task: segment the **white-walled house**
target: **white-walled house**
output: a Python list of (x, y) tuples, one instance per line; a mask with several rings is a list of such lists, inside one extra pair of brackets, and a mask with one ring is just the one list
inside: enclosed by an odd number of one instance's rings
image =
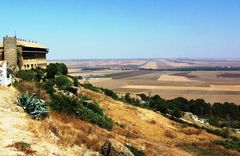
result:
[(8, 75), (7, 72), (7, 62), (5, 61), (0, 61), (0, 86), (7, 86), (11, 84), (11, 75)]

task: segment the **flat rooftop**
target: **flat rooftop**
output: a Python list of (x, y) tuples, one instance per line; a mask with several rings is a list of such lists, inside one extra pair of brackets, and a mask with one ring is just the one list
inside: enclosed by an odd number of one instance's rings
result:
[[(17, 40), (17, 46), (19, 47), (23, 47), (36, 48), (47, 49), (49, 48), (45, 46), (36, 42), (23, 41)], [(3, 48), (3, 43), (0, 43), (0, 48)]]

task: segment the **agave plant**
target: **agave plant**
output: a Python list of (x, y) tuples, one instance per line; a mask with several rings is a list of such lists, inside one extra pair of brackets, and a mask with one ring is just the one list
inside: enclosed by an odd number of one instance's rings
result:
[(46, 117), (48, 113), (47, 108), (45, 101), (41, 99), (37, 99), (35, 96), (36, 94), (29, 95), (29, 93), (27, 92), (20, 94), (17, 101), (13, 102), (16, 104), (22, 107), (26, 113), (28, 113), (33, 119), (37, 119), (38, 120), (42, 119)]

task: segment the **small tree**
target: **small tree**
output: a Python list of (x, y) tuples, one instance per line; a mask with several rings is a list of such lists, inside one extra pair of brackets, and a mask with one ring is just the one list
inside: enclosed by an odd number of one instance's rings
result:
[(35, 77), (36, 73), (34, 71), (30, 70), (20, 70), (16, 75), (16, 77), (21, 78), (23, 80), (27, 81), (31, 81), (35, 79)]
[(52, 79), (48, 79), (43, 85), (43, 89), (45, 89), (48, 94), (52, 94), (54, 92), (54, 88), (53, 88), (55, 84), (55, 81)]
[(59, 71), (60, 70), (62, 69), (59, 69), (57, 65), (55, 63), (51, 63), (47, 66), (46, 70), (47, 74), (47, 78), (55, 78), (55, 77)]
[(63, 75), (67, 75), (68, 74), (68, 70), (66, 65), (63, 63), (57, 63), (58, 68), (62, 69), (61, 70), (61, 72)]
[(170, 114), (173, 116), (177, 118), (181, 118), (184, 114), (180, 109), (176, 108), (177, 109), (173, 110), (174, 111)]
[(56, 75), (66, 75), (68, 74), (68, 70), (66, 65), (63, 63), (50, 63), (47, 67), (46, 71), (47, 73), (47, 78), (55, 78)]
[(73, 86), (73, 82), (70, 80), (65, 76), (60, 76), (56, 78), (56, 85), (57, 85), (59, 89), (63, 89), (64, 90), (72, 86)]

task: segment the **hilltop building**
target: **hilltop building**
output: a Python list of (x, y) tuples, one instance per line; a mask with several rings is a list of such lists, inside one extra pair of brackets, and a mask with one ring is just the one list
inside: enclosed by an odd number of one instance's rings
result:
[(3, 37), (3, 43), (0, 43), (0, 61), (4, 60), (6, 61), (8, 66), (17, 66), (21, 69), (29, 69), (39, 67), (45, 68), (47, 64), (46, 56), (48, 52), (48, 48), (36, 42), (32, 41), (27, 41), (22, 39), (18, 39), (15, 37), (11, 37), (5, 36), (7, 37)]

